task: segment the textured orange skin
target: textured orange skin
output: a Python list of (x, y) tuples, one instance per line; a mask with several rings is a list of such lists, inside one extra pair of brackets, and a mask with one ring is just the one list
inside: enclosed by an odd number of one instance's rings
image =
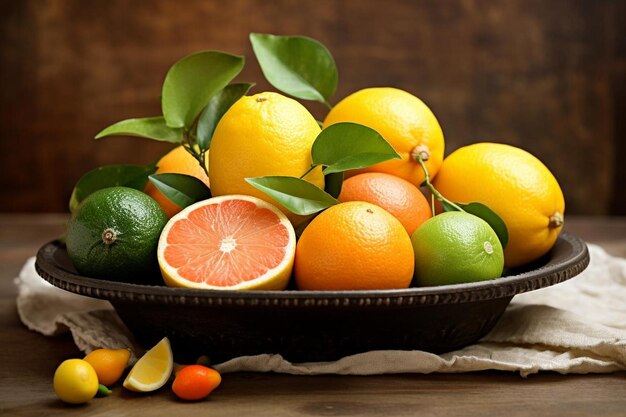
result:
[[(209, 186), (209, 179), (205, 172), (199, 164), (197, 160), (185, 150), (183, 146), (178, 146), (162, 157), (157, 164), (158, 168), (155, 174), (172, 173), (184, 174), (196, 177)], [(182, 210), (182, 208), (173, 203), (166, 197), (149, 181), (143, 191), (149, 195), (158, 202), (163, 209), (166, 215), (170, 218), (174, 215)]]
[(407, 288), (411, 283), (414, 267), (414, 257), (412, 245), (409, 237), (401, 223), (387, 211), (375, 205), (364, 202), (348, 202), (335, 205), (323, 212), (312, 221), (304, 231), (297, 244), (294, 270), (297, 287), (302, 290), (355, 290)]
[(436, 118), (432, 112), (421, 100), (407, 92), (398, 89), (385, 87), (379, 87), (360, 90), (343, 99), (330, 111), (324, 122), (324, 127), (340, 122), (355, 122), (372, 128), (382, 135), (394, 148), (401, 158), (380, 163), (367, 168), (354, 171), (353, 173), (374, 172), (382, 172), (398, 176), (418, 186), (424, 181), (424, 174), (421, 167), (411, 154), (415, 147), (422, 147), (428, 151), (429, 155), (426, 166), (432, 179), (436, 176), (443, 159), (444, 151), (444, 139), (442, 130)]
[(478, 143), (458, 149), (445, 159), (434, 183), (435, 188), (448, 199), (459, 202), (479, 202), (485, 204), (498, 214), (507, 225), (509, 240), (504, 252), (506, 267), (516, 267), (532, 261), (544, 255), (554, 244), (563, 226), (550, 227), (550, 217), (556, 213), (564, 215), (565, 204), (563, 194), (557, 181), (545, 165), (531, 154), (523, 150), (509, 145), (492, 143)]
[(432, 212), (428, 202), (420, 190), (414, 185), (399, 177), (383, 173), (365, 173), (348, 178), (343, 184), (338, 200), (342, 202), (355, 201), (363, 201), (371, 203), (383, 208), (389, 212), (400, 221), (410, 237), (418, 226), (432, 216)]
[[(307, 218), (295, 215), (264, 193), (246, 182), (245, 178), (268, 176), (286, 176), (301, 177), (311, 166), (311, 146), (321, 130), (315, 119), (304, 106), (294, 100), (276, 93), (266, 92), (250, 96), (244, 96), (232, 105), (217, 125), (211, 144), (209, 177), (213, 196), (240, 194), (254, 196), (278, 207), (296, 225)], [(323, 189), (324, 185), (324, 177), (321, 171), (322, 167), (318, 167), (303, 178)]]

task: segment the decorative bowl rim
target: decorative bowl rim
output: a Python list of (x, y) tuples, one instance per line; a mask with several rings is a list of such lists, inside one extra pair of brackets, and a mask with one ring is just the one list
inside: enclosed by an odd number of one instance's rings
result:
[[(210, 290), (162, 287), (88, 278), (69, 271), (59, 265), (55, 258), (56, 251), (65, 251), (64, 243), (56, 239), (43, 245), (37, 253), (35, 267), (40, 277), (57, 287), (78, 294), (111, 301), (161, 304), (168, 305), (196, 305), (246, 307), (315, 307), (336, 306), (349, 307), (372, 306), (397, 306), (453, 304), (484, 301), (512, 296), (563, 282), (581, 273), (589, 265), (589, 252), (583, 240), (566, 232), (562, 232), (551, 252), (546, 255), (548, 261), (538, 268), (486, 281), (429, 287), (412, 287), (405, 289), (338, 291), (272, 291)], [(555, 259), (555, 251), (568, 245), (572, 248), (560, 259)]]

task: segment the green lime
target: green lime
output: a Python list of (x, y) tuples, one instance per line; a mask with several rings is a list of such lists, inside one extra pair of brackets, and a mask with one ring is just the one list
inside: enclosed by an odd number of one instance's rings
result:
[(162, 230), (167, 222), (167, 218), (160, 206), (153, 199), (143, 192), (125, 187), (112, 187), (96, 191), (85, 199), (74, 212), (68, 226), (66, 240), (68, 255), (78, 272), (89, 277), (136, 283), (162, 283), (159, 271), (156, 251), (159, 237)]
[(488, 223), (474, 215), (459, 211), (443, 213), (433, 217), (422, 224), (412, 235), (412, 240), (415, 257), (415, 282), (422, 286), (432, 286), (472, 282), (493, 279), (502, 275), (504, 263), (503, 249), (498, 237)]

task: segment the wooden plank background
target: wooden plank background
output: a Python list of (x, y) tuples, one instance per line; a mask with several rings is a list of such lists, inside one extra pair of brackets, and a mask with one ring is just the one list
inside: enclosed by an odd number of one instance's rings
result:
[[(541, 158), (557, 177), (565, 191), (568, 213), (626, 215), (625, 124), (626, 81), (625, 1), (461, 0), (440, 1), (316, 0), (297, 1), (197, 0), (178, 1), (81, 0), (45, 1), (27, 0), (0, 2), (0, 204), (0, 211), (65, 211), (74, 182), (88, 169), (111, 163), (149, 163), (167, 150), (167, 145), (133, 138), (111, 138), (96, 142), (92, 137), (106, 125), (125, 118), (158, 115), (160, 87), (168, 67), (180, 57), (199, 49), (218, 49), (246, 55), (248, 64), (238, 80), (258, 82), (254, 92), (267, 89), (248, 42), (248, 32), (309, 35), (323, 42), (334, 54), (340, 73), (340, 85), (332, 103), (353, 91), (368, 86), (395, 86), (413, 92), (431, 107), (444, 128), (447, 153), (465, 144), (484, 140), (508, 143), (523, 147)], [(325, 108), (314, 103), (308, 106), (317, 117), (323, 117)]]

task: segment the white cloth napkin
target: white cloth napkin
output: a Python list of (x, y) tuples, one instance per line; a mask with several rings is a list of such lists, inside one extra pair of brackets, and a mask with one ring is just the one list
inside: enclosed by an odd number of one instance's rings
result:
[[(373, 351), (349, 356), (330, 362), (290, 363), (278, 355), (268, 354), (236, 358), (214, 366), (221, 372), (253, 371), (311, 375), (320, 374), (343, 374), (364, 375), (394, 373), (464, 372), (487, 370), (503, 370), (519, 372), (523, 376), (542, 371), (554, 371), (562, 373), (606, 373), (626, 369), (626, 259), (611, 256), (598, 246), (590, 244), (591, 264), (582, 274), (562, 284), (516, 296), (494, 329), (478, 343), (456, 351), (438, 355), (420, 351)], [(77, 295), (53, 287), (37, 275), (32, 257), (26, 263), (16, 281), (19, 291), (17, 306), (20, 318), (27, 327), (46, 335), (54, 335), (70, 331), (77, 346), (85, 353), (100, 347), (114, 348), (132, 347), (135, 354), (140, 355), (142, 351), (108, 302)]]

